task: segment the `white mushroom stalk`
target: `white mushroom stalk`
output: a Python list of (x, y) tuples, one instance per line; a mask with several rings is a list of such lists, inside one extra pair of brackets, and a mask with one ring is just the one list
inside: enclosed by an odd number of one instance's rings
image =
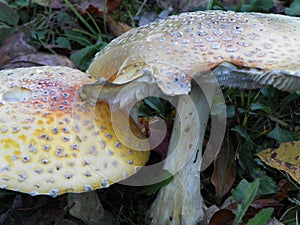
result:
[[(152, 219), (152, 224), (187, 224), (191, 225), (196, 224), (203, 219), (205, 207), (200, 191), (200, 168), (205, 169), (218, 150), (218, 145), (222, 140), (225, 124), (220, 124), (219, 133), (210, 137), (215, 147), (210, 151), (206, 151), (204, 156), (205, 160), (201, 161), (203, 136), (213, 100), (214, 92), (219, 92), (218, 85), (243, 88), (257, 88), (270, 85), (284, 91), (300, 90), (300, 63), (299, 59), (300, 41), (300, 19), (281, 15), (254, 13), (241, 13), (217, 11), (206, 11), (202, 12), (185, 13), (175, 16), (134, 29), (113, 40), (105, 49), (97, 54), (87, 72), (100, 81), (90, 85), (84, 85), (82, 96), (85, 100), (92, 96), (108, 101), (113, 105), (120, 107), (130, 106), (146, 96), (157, 95), (169, 99), (173, 96), (179, 96), (177, 109), (180, 113), (176, 120), (169, 152), (169, 158), (163, 167), (175, 175), (174, 180), (161, 190), (150, 211)], [(176, 149), (178, 159), (189, 158), (184, 165), (175, 160), (173, 149)], [(194, 104), (185, 104), (188, 93)], [(198, 119), (199, 127), (192, 123)], [(184, 137), (183, 141), (175, 142), (180, 137)], [(192, 81), (196, 83), (196, 88), (191, 85)], [(197, 110), (198, 118), (193, 115)], [(192, 145), (192, 150), (186, 147)], [(207, 158), (207, 153), (213, 153)], [(120, 89), (122, 94), (117, 94)], [(222, 113), (218, 115), (222, 118)]]

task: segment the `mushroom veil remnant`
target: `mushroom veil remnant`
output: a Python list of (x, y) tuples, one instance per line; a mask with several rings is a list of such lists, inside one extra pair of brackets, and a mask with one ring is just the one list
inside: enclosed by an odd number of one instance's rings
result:
[[(113, 129), (111, 121), (111, 114), (108, 104), (100, 102), (92, 106), (87, 105), (79, 99), (78, 93), (82, 85), (95, 82), (93, 78), (77, 70), (65, 67), (50, 67), (46, 66), (5, 70), (0, 71), (0, 112), (1, 116), (0, 123), (0, 187), (6, 189), (37, 195), (43, 194), (55, 197), (60, 194), (72, 192), (76, 193), (85, 192), (107, 187), (111, 184), (122, 180), (135, 173), (148, 161), (149, 151), (138, 151), (128, 148), (125, 143), (121, 143), (114, 133), (114, 129), (118, 130), (125, 135), (129, 129), (142, 138), (142, 133), (134, 125), (131, 120), (131, 128), (126, 127), (122, 122), (129, 118), (123, 111), (116, 112), (121, 122), (116, 121)], [(140, 146), (145, 148), (149, 146)]]
[[(294, 91), (300, 89), (300, 19), (282, 15), (255, 13), (242, 13), (218, 11), (205, 11), (179, 14), (132, 30), (115, 39), (103, 50), (98, 53), (87, 72), (97, 79), (97, 83), (84, 85), (81, 97), (86, 100), (91, 96), (97, 96), (99, 100), (106, 100), (111, 104), (122, 108), (147, 96), (158, 95), (173, 101), (179, 95), (177, 110), (183, 114), (177, 116), (169, 150), (169, 157), (173, 154), (176, 148), (176, 157), (171, 157), (166, 162), (164, 168), (175, 175), (173, 181), (161, 189), (150, 211), (152, 218), (152, 224), (196, 224), (203, 219), (205, 208), (200, 191), (200, 168), (205, 169), (214, 157), (224, 134), (225, 124), (221, 124), (218, 135), (211, 133), (212, 139), (216, 142), (210, 157), (205, 156), (211, 152), (206, 150), (202, 162), (201, 153), (204, 133), (214, 96), (217, 91), (221, 97), (219, 86), (235, 87), (251, 89), (271, 85), (283, 91)], [(186, 154), (190, 152), (190, 159), (184, 162), (180, 161)], [(186, 166), (181, 170), (182, 163)]]

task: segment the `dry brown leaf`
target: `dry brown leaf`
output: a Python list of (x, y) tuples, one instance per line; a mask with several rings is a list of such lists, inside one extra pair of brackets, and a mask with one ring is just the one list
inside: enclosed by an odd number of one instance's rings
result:
[(216, 197), (218, 198), (222, 198), (230, 189), (235, 181), (236, 171), (235, 153), (232, 145), (228, 144), (223, 144), (214, 162), (214, 171), (211, 180), (213, 184), (215, 187), (216, 193)]
[(17, 33), (4, 40), (3, 44), (0, 48), (0, 66), (4, 65), (9, 61), (18, 56), (20, 56), (36, 52), (36, 49), (32, 46), (28, 44), (29, 40), (29, 38), (23, 33)]
[(79, 6), (80, 4), (80, 9), (82, 12), (83, 13), (87, 12), (90, 13), (102, 13), (104, 12), (109, 13), (120, 7), (123, 1), (121, 0), (107, 0), (106, 5), (105, 4), (105, 0), (76, 0), (76, 2)]
[(218, 210), (212, 217), (210, 221), (209, 225), (232, 225), (235, 218), (235, 215), (231, 210), (227, 209), (220, 209), (222, 210)]
[(124, 33), (130, 30), (131, 28), (131, 27), (123, 23), (116, 21), (111, 17), (108, 15), (106, 16), (107, 24), (109, 29), (116, 37), (119, 36)]
[(76, 68), (76, 65), (67, 57), (62, 55), (58, 55), (47, 53), (31, 53), (33, 54), (29, 54), (16, 57), (11, 60), (6, 64), (1, 67), (0, 68), (3, 69), (10, 69), (23, 67), (38, 66), (65, 66), (73, 68)]
[(292, 142), (289, 142), (281, 143), (278, 149), (271, 149), (271, 148), (264, 150), (257, 154), (257, 155), (263, 162), (272, 167), (287, 172), (294, 180), (300, 184), (300, 141), (296, 141)]

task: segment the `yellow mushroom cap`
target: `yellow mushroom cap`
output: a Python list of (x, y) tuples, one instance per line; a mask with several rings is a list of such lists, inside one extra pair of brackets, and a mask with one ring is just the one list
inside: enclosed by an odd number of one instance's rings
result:
[(116, 83), (125, 83), (144, 75), (146, 70), (152, 72), (157, 83), (164, 93), (171, 95), (188, 94), (190, 90), (190, 81), (192, 77), (208, 70), (213, 70), (225, 61), (240, 68), (231, 68), (227, 65), (215, 73), (221, 85), (249, 88), (254, 88), (266, 85), (272, 85), (282, 90), (291, 91), (299, 89), (300, 85), (300, 18), (272, 14), (227, 12), (223, 11), (198, 11), (200, 12), (183, 13), (176, 16), (171, 16), (163, 20), (131, 30), (115, 39), (103, 50), (98, 53), (87, 71), (95, 77), (107, 79)]
[[(0, 71), (0, 175), (0, 187), (7, 189), (28, 193), (32, 195), (45, 194), (54, 196), (68, 192), (80, 192), (89, 191), (99, 188), (107, 187), (111, 184), (124, 179), (134, 173), (148, 161), (149, 152), (133, 150), (126, 147), (126, 143), (121, 143), (116, 136), (114, 130), (118, 131), (125, 136), (130, 129), (138, 136), (142, 137), (142, 133), (130, 122), (130, 128), (124, 125), (124, 121), (128, 121), (128, 115), (121, 111), (117, 111), (119, 120), (115, 122), (112, 128), (111, 113), (107, 103), (98, 103), (94, 106), (87, 106), (78, 98), (78, 93), (82, 85), (96, 81), (84, 73), (67, 67), (32, 67)], [(150, 146), (141, 146), (145, 149)]]

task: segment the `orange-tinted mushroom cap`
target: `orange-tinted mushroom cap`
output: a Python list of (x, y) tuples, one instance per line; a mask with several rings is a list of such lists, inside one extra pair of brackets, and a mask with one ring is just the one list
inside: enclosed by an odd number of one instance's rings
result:
[[(98, 103), (94, 106), (85, 105), (78, 96), (79, 88), (84, 84), (95, 82), (95, 80), (80, 71), (64, 67), (33, 67), (0, 71), (0, 187), (7, 189), (28, 193), (32, 195), (43, 194), (54, 196), (68, 192), (79, 192), (90, 191), (98, 188), (107, 187), (113, 183), (124, 179), (135, 172), (148, 161), (149, 151), (139, 151), (130, 149), (116, 137), (114, 129), (118, 129), (121, 134), (126, 135), (129, 128), (136, 134), (142, 136), (141, 132), (132, 124), (131, 128), (126, 127), (122, 121), (128, 120), (128, 116), (122, 111), (117, 112), (121, 122), (116, 121), (112, 127), (110, 110), (107, 103)], [(142, 146), (145, 150), (149, 146)]]
[(188, 94), (190, 90), (190, 83), (191, 77), (216, 68), (226, 62), (230, 64), (221, 67), (214, 72), (221, 85), (246, 88), (254, 88), (266, 85), (272, 85), (282, 90), (291, 91), (299, 89), (300, 85), (300, 65), (299, 61), (300, 55), (300, 18), (272, 14), (227, 12), (223, 11), (198, 11), (200, 12), (183, 13), (176, 16), (171, 16), (163, 20), (131, 30), (112, 41), (104, 50), (100, 51), (87, 71), (95, 77), (107, 79), (115, 83), (125, 83), (142, 76), (148, 71), (152, 73), (155, 80), (164, 93), (171, 95)]

